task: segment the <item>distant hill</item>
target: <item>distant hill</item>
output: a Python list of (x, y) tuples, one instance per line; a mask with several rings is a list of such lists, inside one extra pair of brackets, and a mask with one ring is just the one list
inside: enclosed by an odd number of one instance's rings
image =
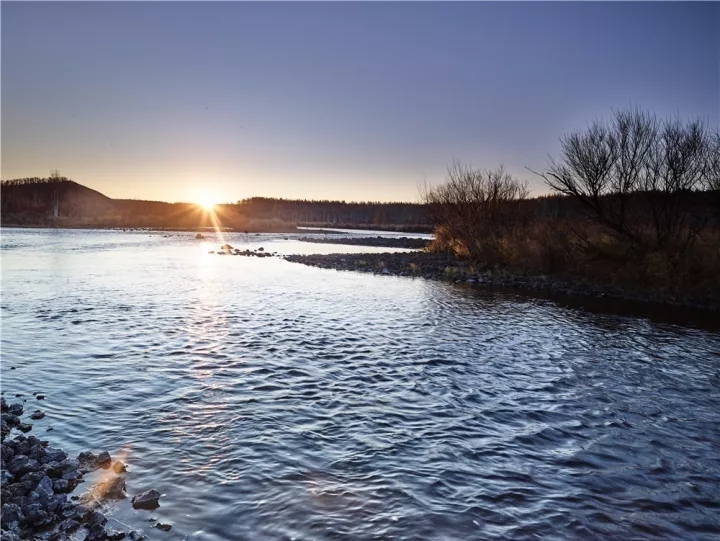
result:
[(194, 229), (218, 226), (241, 231), (294, 231), (299, 223), (306, 226), (379, 228), (410, 230), (432, 230), (426, 218), (424, 205), (413, 203), (347, 203), (343, 201), (319, 201), (254, 198), (239, 201), (235, 204), (216, 205), (214, 215), (191, 203), (171, 203), (156, 201), (114, 199), (64, 177), (55, 176), (51, 178), (30, 178), (2, 181), (0, 186), (2, 226), (169, 228), (180, 229)]
[(44, 179), (34, 178), (3, 181), (1, 187), (2, 224), (10, 223), (14, 220), (21, 223), (34, 224), (50, 223), (54, 220), (62, 218), (97, 217), (113, 211), (114, 201), (97, 191), (62, 177)]

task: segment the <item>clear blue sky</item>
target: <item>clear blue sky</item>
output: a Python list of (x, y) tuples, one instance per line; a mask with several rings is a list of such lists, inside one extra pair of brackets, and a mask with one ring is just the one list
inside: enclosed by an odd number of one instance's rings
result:
[(204, 191), (223, 203), (252, 195), (359, 200), (416, 200), (418, 182), (439, 182), (453, 158), (481, 167), (504, 166), (529, 181), (537, 194), (546, 190), (524, 167), (541, 168), (558, 147), (558, 137), (616, 109), (636, 105), (659, 113), (704, 118), (714, 127), (718, 126), (720, 102), (720, 4), (716, 3), (102, 3), (2, 3), (2, 179), (46, 175), (52, 169), (112, 196), (168, 200), (194, 200)]

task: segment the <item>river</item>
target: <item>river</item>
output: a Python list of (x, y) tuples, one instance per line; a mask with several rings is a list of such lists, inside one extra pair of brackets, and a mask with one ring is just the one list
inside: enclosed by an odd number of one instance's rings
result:
[[(710, 328), (677, 325), (644, 317), (597, 312), (552, 301), (420, 280), (317, 269), (272, 258), (219, 256), (207, 252), (223, 243), (281, 253), (335, 253), (341, 247), (298, 242), (295, 235), (227, 235), (195, 241), (193, 233), (3, 229), (2, 234), (2, 389), (9, 400), (18, 392), (28, 398), (26, 410), (42, 409), (47, 415), (31, 432), (72, 453), (108, 450), (128, 463), (127, 485), (130, 495), (154, 487), (164, 494), (157, 511), (134, 511), (126, 500), (109, 511), (117, 519), (150, 532), (151, 539), (237, 540), (717, 539), (720, 534), (720, 334)], [(150, 516), (174, 525), (169, 533), (148, 529)], [(42, 392), (47, 399), (38, 403), (31, 393)], [(354, 246), (347, 250), (388, 251)]]

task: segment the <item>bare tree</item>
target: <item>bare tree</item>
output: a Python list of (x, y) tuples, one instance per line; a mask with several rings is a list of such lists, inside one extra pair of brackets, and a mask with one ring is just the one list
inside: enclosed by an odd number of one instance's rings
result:
[(494, 170), (478, 170), (455, 161), (448, 169), (445, 183), (432, 187), (425, 186), (421, 188), (421, 196), (428, 208), (429, 215), (436, 226), (441, 229), (455, 242), (461, 245), (468, 254), (474, 257), (478, 257), (482, 247), (487, 247), (488, 243), (515, 227), (521, 218), (516, 202), (529, 196), (527, 183), (515, 179), (501, 167)]
[(679, 119), (659, 120), (655, 115), (637, 109), (628, 111), (615, 111), (611, 123), (595, 122), (585, 131), (561, 137), (561, 157), (551, 161), (548, 171), (540, 175), (550, 187), (581, 202), (589, 214), (618, 238), (630, 244), (655, 250), (684, 249), (691, 245), (707, 223), (707, 214), (689, 203), (687, 193), (708, 188), (717, 183), (719, 134), (712, 134), (701, 120), (684, 122)]

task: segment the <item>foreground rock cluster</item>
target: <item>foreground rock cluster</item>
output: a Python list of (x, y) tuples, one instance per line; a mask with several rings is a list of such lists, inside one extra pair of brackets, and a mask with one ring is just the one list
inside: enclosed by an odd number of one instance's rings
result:
[[(62, 450), (48, 446), (50, 442), (22, 434), (10, 437), (13, 429), (25, 432), (33, 428), (20, 420), (23, 410), (23, 404), (8, 404), (3, 397), (1, 401), (2, 445), (1, 466), (2, 504), (0, 521), (3, 540), (14, 541), (25, 539), (45, 539), (49, 541), (64, 541), (70, 538), (92, 541), (116, 541), (127, 537), (133, 541), (140, 541), (144, 536), (133, 530), (126, 532), (106, 527), (108, 520), (98, 509), (105, 500), (126, 498), (125, 465), (120, 460), (113, 461), (108, 451), (97, 454), (83, 452), (76, 458), (71, 458)], [(80, 497), (69, 495), (84, 479), (84, 475), (100, 468), (108, 470), (108, 476)], [(138, 508), (153, 509), (158, 506), (159, 492), (153, 490), (134, 496), (133, 505)]]
[(233, 247), (229, 244), (225, 244), (219, 249), (221, 250), (216, 252), (212, 250), (209, 251), (210, 254), (215, 253), (218, 255), (233, 255), (238, 256), (261, 257), (259, 258), (268, 257), (272, 257), (277, 255), (277, 253), (272, 253), (266, 252), (262, 246), (256, 250), (251, 250), (247, 249), (243, 251)]
[(703, 299), (677, 298), (669, 295), (630, 290), (608, 285), (601, 285), (571, 280), (565, 280), (561, 277), (551, 276), (528, 276), (499, 271), (479, 271), (467, 260), (445, 253), (406, 252), (402, 253), (303, 255), (288, 255), (283, 258), (288, 261), (321, 268), (362, 272), (380, 275), (412, 277), (501, 288), (514, 289), (547, 294), (619, 299), (643, 302), (650, 302), (719, 311), (720, 307)]

